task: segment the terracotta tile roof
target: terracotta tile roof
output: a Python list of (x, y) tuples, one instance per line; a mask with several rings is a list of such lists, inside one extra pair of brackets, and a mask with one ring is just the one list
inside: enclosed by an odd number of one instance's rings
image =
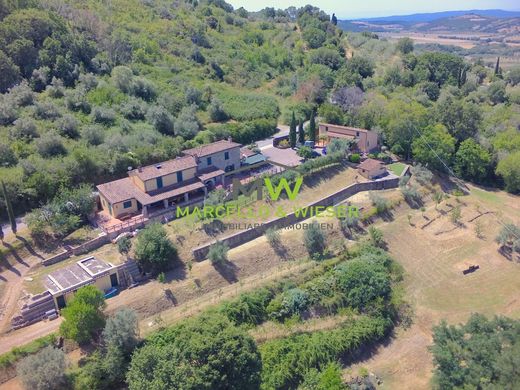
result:
[(230, 149), (237, 147), (241, 147), (243, 145), (230, 141), (224, 140), (219, 141), (204, 145), (195, 148), (189, 149), (183, 151), (184, 154), (198, 157), (202, 157), (210, 155)]
[(174, 159), (140, 168), (130, 171), (129, 174), (131, 176), (135, 175), (144, 181), (167, 175), (176, 172), (192, 168), (197, 166), (196, 159), (192, 156), (182, 156)]
[(384, 165), (383, 162), (379, 161), (374, 159), (368, 158), (359, 165), (358, 168), (363, 169), (369, 171), (377, 169), (379, 169)]
[(199, 171), (197, 175), (200, 181), (204, 182), (205, 181), (222, 175), (226, 173), (223, 170), (212, 167), (207, 169)]
[(136, 193), (137, 189), (130, 178), (126, 176), (126, 178), (121, 179), (106, 183), (98, 185), (97, 188), (104, 197), (111, 203), (117, 203), (132, 199), (136, 197)]
[(166, 187), (149, 193), (145, 193), (135, 186), (130, 177), (118, 180), (96, 186), (97, 188), (103, 196), (105, 196), (110, 203), (117, 203), (132, 199), (135, 199), (143, 205), (147, 205), (166, 199), (199, 189), (204, 188), (204, 184), (197, 179), (194, 179), (177, 184), (173, 186)]
[(320, 126), (324, 126), (329, 127), (328, 133), (329, 132), (333, 132), (346, 134), (350, 135), (353, 133), (360, 132), (364, 132), (364, 133), (372, 131), (365, 129), (352, 127), (344, 126), (337, 125), (324, 123), (320, 123)]
[(240, 153), (241, 151), (241, 155), (245, 157), (249, 157), (254, 155), (258, 153), (248, 148), (241, 148)]

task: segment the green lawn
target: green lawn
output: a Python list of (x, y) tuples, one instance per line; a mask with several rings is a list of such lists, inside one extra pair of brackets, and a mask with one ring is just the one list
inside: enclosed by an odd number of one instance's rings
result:
[(393, 163), (388, 165), (387, 168), (391, 171), (398, 176), (400, 176), (404, 169), (405, 169), (406, 165), (402, 163), (398, 162), (397, 163)]

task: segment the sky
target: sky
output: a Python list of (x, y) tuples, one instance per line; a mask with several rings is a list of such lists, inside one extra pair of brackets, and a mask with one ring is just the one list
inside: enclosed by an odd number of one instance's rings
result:
[(347, 1), (348, 0), (226, 0), (236, 8), (243, 7), (249, 11), (257, 11), (266, 7), (272, 7), (283, 9), (293, 6), (299, 7), (309, 4), (319, 7), (329, 14), (335, 13), (339, 19), (351, 19), (365, 17), (398, 15), (428, 12), (433, 12), (455, 10), (484, 9), (493, 9), (520, 10), (520, 3), (516, 0), (437, 0), (433, 1), (417, 0), (401, 0), (397, 1), (379, 0)]

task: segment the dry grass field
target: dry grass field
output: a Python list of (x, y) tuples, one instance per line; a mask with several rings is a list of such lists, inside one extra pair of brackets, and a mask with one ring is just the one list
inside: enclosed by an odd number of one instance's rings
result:
[[(381, 225), (390, 253), (405, 269), (406, 296), (413, 307), (415, 319), (410, 329), (398, 329), (394, 338), (370, 356), (345, 371), (346, 376), (357, 375), (359, 367), (364, 367), (383, 379), (382, 389), (427, 389), (431, 387), (430, 382), (433, 367), (428, 348), (432, 341), (431, 328), (443, 319), (452, 324), (463, 322), (473, 311), (488, 315), (501, 314), (520, 319), (520, 263), (514, 263), (499, 254), (494, 239), (500, 228), (498, 220), (520, 224), (520, 202), (518, 198), (502, 192), (492, 192), (472, 187), (472, 195), (445, 200), (436, 210), (433, 202), (427, 203), (424, 212), (402, 208), (394, 213), (395, 220)], [(450, 221), (450, 210), (457, 205), (461, 205), (462, 223), (458, 228)], [(471, 264), (478, 264), (481, 269), (464, 277), (462, 270)], [(478, 220), (484, 237), (478, 238), (474, 231)], [(426, 223), (434, 218), (438, 218), (425, 227)], [(477, 215), (491, 210), (492, 214)], [(408, 213), (411, 217), (409, 224)]]

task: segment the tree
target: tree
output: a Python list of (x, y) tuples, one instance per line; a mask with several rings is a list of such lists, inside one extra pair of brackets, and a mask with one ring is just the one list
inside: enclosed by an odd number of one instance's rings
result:
[(498, 104), (503, 103), (507, 100), (506, 89), (506, 85), (504, 81), (500, 80), (492, 83), (488, 88), (488, 95), (491, 102), (494, 105)]
[(335, 26), (337, 25), (338, 21), (336, 16), (335, 13), (333, 13), (331, 19), (331, 23)]
[(200, 125), (196, 116), (197, 105), (193, 104), (182, 108), (175, 122), (175, 134), (181, 136), (186, 139), (190, 139), (194, 137), (200, 129)]
[(472, 314), (465, 324), (454, 326), (448, 325), (444, 320), (440, 325), (433, 327), (433, 345), (430, 349), (433, 356), (434, 370), (434, 382), (436, 388), (447, 389), (469, 388), (504, 389), (512, 390), (516, 389), (519, 377), (518, 369), (520, 346), (520, 321), (504, 317), (496, 317), (489, 319), (480, 314)]
[(11, 201), (5, 184), (3, 181), (0, 181), (2, 188), (2, 194), (6, 208), (9, 220), (11, 225), (11, 229), (14, 234), (16, 234), (17, 230), (17, 224)]
[(456, 205), (458, 206), (454, 207), (450, 214), (450, 218), (451, 222), (455, 225), (459, 225), (460, 223), (461, 213), (461, 209), (460, 205)]
[(105, 318), (102, 310), (105, 306), (105, 300), (103, 292), (93, 285), (90, 285), (79, 288), (66, 307), (61, 312), (64, 320), (60, 326), (60, 332), (65, 338), (74, 340), (80, 344), (84, 344), (90, 341), (97, 332), (102, 329), (105, 324)]
[(216, 243), (210, 246), (208, 254), (208, 257), (212, 264), (220, 264), (224, 263), (228, 260), (227, 257), (227, 253), (229, 249), (229, 248), (224, 242), (218, 241)]
[(391, 291), (390, 281), (387, 270), (381, 265), (373, 261), (367, 261), (364, 259), (354, 259), (338, 266), (336, 273), (336, 286), (344, 295), (347, 305), (354, 308), (362, 309), (368, 309), (373, 301), (381, 297), (384, 298), (388, 297)]
[(502, 177), (504, 181), (506, 190), (512, 193), (516, 193), (520, 192), (520, 151), (518, 151), (510, 154), (505, 157), (499, 161), (496, 170), (496, 174)]
[(271, 247), (276, 248), (280, 246), (281, 244), (281, 240), (280, 233), (275, 227), (271, 227), (266, 230), (265, 235)]
[(350, 388), (343, 384), (341, 368), (338, 363), (328, 363), (321, 372), (314, 368), (310, 369), (305, 375), (302, 385), (297, 389), (302, 390), (345, 390)]
[(20, 77), (20, 70), (12, 60), (9, 56), (6, 55), (4, 51), (0, 50), (0, 93), (4, 93), (8, 91), (8, 89), (14, 85), (19, 81)]
[(427, 127), (420, 138), (416, 138), (413, 142), (412, 147), (412, 151), (415, 159), (420, 162), (440, 171), (445, 171), (447, 166), (451, 165), (451, 162), (455, 148), (455, 140), (447, 131), (443, 125), (438, 124), (436, 125)]
[(198, 318), (188, 319), (177, 325), (151, 336), (145, 346), (134, 353), (126, 379), (131, 390), (166, 389), (177, 388), (187, 390), (251, 390), (260, 388), (261, 359), (254, 340), (242, 329), (236, 327), (223, 316), (206, 314)]
[(514, 224), (508, 223), (503, 225), (499, 233), (495, 239), (496, 242), (500, 244), (501, 247), (508, 247), (512, 249), (515, 244), (520, 238), (520, 228)]
[(298, 132), (298, 142), (303, 145), (305, 141), (305, 133), (303, 124), (303, 120), (300, 119), (299, 121)]
[(414, 43), (412, 39), (408, 37), (404, 37), (399, 39), (396, 45), (396, 49), (400, 52), (405, 55), (414, 51)]
[(481, 146), (472, 139), (467, 139), (461, 143), (455, 157), (455, 172), (459, 175), (468, 180), (472, 180), (478, 183), (483, 181), (486, 177), (491, 163), (491, 156), (488, 151)]
[(334, 104), (328, 103), (324, 103), (319, 107), (318, 112), (319, 116), (323, 119), (324, 122), (332, 124), (342, 125), (344, 122), (344, 120), (342, 108)]
[(122, 351), (124, 355), (129, 356), (139, 342), (139, 331), (137, 314), (134, 310), (127, 308), (121, 308), (114, 315), (108, 318), (104, 329), (102, 335), (106, 348), (115, 347)]
[(477, 134), (482, 118), (481, 111), (477, 105), (473, 103), (464, 101), (456, 98), (452, 95), (447, 93), (441, 95), (441, 96), (437, 103), (436, 112), (436, 116), (439, 121), (446, 126), (450, 134), (456, 138), (460, 143), (466, 139), (473, 137)]
[(168, 237), (164, 228), (160, 223), (152, 223), (140, 232), (137, 237), (137, 242), (135, 248), (135, 255), (137, 260), (144, 270), (159, 272), (170, 267), (172, 263), (178, 259), (177, 250)]
[(383, 248), (385, 245), (385, 243), (382, 231), (372, 226), (370, 226), (368, 230), (370, 239), (370, 242), (376, 247)]
[(306, 146), (301, 146), (297, 151), (297, 155), (302, 158), (306, 160), (310, 158), (312, 158), (312, 150), (310, 147)]
[(293, 110), (292, 114), (291, 123), (290, 121), (289, 139), (289, 143), (291, 148), (294, 148), (296, 145), (296, 137), (297, 139), (296, 128), (297, 124), (296, 123), (295, 114)]
[(129, 237), (127, 236), (120, 238), (117, 243), (119, 253), (122, 255), (123, 255), (127, 256), (131, 249), (132, 243)]
[(500, 57), (497, 57), (497, 59), (494, 70), (494, 74), (495, 76), (499, 76), (501, 74), (500, 61)]
[(435, 191), (433, 194), (433, 198), (435, 202), (435, 209), (437, 210), (438, 205), (441, 203), (444, 198), (444, 196), (442, 192), (440, 191)]
[(63, 351), (52, 346), (48, 346), (35, 353), (26, 357), (17, 364), (17, 373), (26, 389), (45, 390), (53, 390), (66, 387), (67, 383), (66, 370), (67, 366), (66, 361), (66, 356)]
[(324, 233), (317, 222), (313, 221), (304, 232), (303, 239), (304, 237), (304, 244), (311, 258), (318, 259), (323, 255), (326, 248), (326, 238)]
[(309, 132), (308, 137), (310, 141), (315, 142), (316, 142), (316, 129), (315, 116), (314, 109), (311, 113), (309, 125)]

